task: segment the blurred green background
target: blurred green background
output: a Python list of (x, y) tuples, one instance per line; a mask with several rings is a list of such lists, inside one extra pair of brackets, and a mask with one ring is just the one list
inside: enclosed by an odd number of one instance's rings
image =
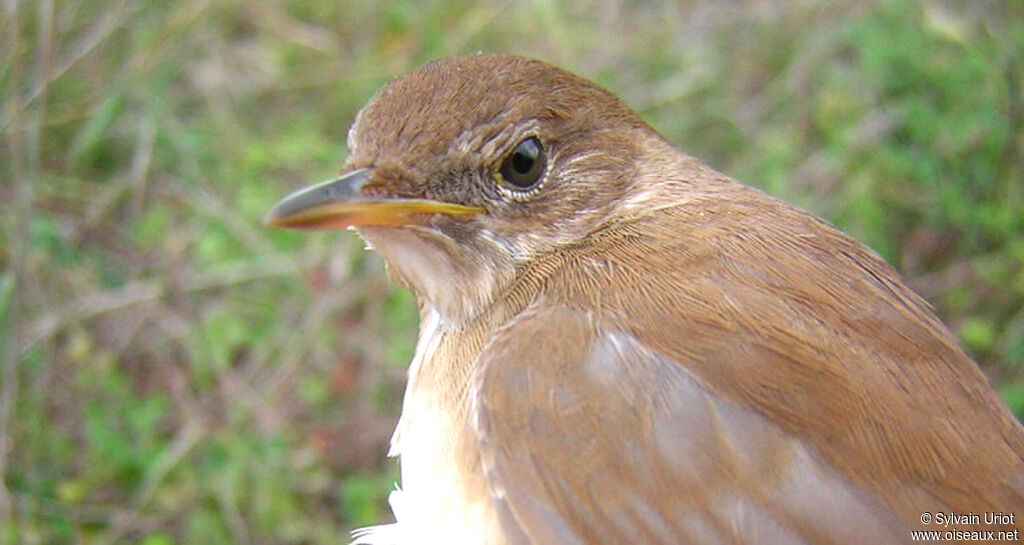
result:
[(0, 17), (0, 544), (344, 543), (346, 530), (389, 518), (384, 500), (398, 473), (383, 454), (397, 414), (417, 321), (413, 297), (388, 285), (380, 260), (349, 233), (296, 234), (264, 228), (261, 216), (285, 192), (336, 173), (345, 157), (344, 138), (353, 115), (381, 84), (436, 57), (484, 50), (536, 55), (593, 79), (620, 95), (669, 140), (728, 173), (826, 217), (885, 255), (938, 310), (1019, 415), (1024, 413), (1024, 93), (1024, 1), (863, 1), (518, 2), (262, 0), (105, 1), (8, 0)]

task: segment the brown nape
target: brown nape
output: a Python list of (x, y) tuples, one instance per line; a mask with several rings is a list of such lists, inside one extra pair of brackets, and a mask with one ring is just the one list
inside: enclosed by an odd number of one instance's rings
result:
[(539, 61), (504, 55), (474, 55), (438, 61), (390, 83), (366, 105), (350, 132), (348, 170), (364, 176), (357, 194), (320, 190), (348, 210), (387, 205), (392, 223), (362, 225), (361, 234), (385, 257), (394, 276), (415, 291), (421, 302), (421, 334), (392, 451), (401, 456), (403, 489), (394, 496), (397, 524), (361, 533), (363, 543), (613, 544), (626, 543), (905, 543), (914, 531), (940, 530), (941, 540), (967, 542), (991, 534), (1012, 541), (1024, 515), (1024, 430), (948, 330), (878, 255), (820, 219), (731, 179), (670, 146), (615, 96), (587, 81)]

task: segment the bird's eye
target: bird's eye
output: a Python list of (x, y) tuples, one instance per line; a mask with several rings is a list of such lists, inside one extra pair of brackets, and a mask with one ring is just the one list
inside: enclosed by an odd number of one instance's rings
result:
[(546, 159), (542, 145), (538, 138), (530, 137), (520, 142), (512, 152), (502, 163), (499, 171), (502, 179), (514, 189), (523, 190), (529, 189), (535, 186), (541, 178), (545, 169)]

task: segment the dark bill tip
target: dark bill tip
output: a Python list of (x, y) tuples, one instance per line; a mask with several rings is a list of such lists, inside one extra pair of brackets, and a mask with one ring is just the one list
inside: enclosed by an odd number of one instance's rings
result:
[(369, 197), (361, 191), (369, 180), (370, 169), (363, 168), (348, 173), (336, 179), (323, 182), (295, 192), (285, 197), (270, 210), (265, 219), (265, 223), (275, 227), (310, 230), (338, 229), (355, 226), (399, 226), (417, 224), (430, 214), (441, 214), (451, 216), (460, 216), (484, 213), (485, 209), (424, 199), (410, 199), (395, 197)]

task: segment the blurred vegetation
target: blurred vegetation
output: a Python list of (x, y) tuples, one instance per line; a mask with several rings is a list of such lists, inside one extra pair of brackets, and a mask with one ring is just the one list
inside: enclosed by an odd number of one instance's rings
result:
[(261, 216), (284, 192), (335, 173), (343, 161), (345, 132), (356, 111), (384, 81), (438, 57), (481, 50), (517, 52), (546, 59), (598, 81), (622, 96), (672, 142), (736, 177), (829, 218), (893, 262), (957, 333), (1018, 414), (1024, 413), (1024, 107), (1024, 3), (1011, 0), (962, 2), (856, 1), (514, 2), (263, 0), (104, 1), (12, 0), (0, 7), (0, 371), (0, 545), (71, 543), (340, 543), (348, 529), (388, 518), (384, 499), (397, 474), (383, 454), (397, 413), (417, 320), (412, 296), (387, 285), (381, 263), (350, 234), (297, 234), (263, 228)]

